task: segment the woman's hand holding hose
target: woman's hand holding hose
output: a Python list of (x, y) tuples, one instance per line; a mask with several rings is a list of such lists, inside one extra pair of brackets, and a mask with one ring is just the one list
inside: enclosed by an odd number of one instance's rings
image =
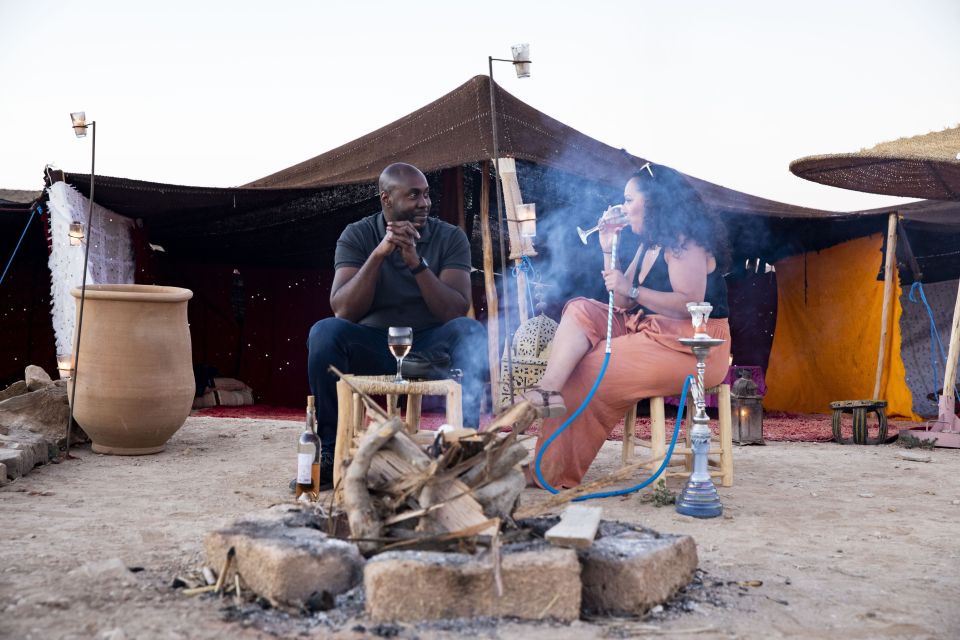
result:
[(625, 298), (628, 297), (631, 290), (630, 282), (623, 272), (617, 269), (607, 269), (602, 272), (605, 284), (607, 290)]

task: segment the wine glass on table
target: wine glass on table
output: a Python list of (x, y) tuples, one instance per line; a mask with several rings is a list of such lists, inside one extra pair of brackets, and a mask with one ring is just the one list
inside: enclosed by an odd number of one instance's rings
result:
[(401, 369), (403, 358), (409, 353), (412, 348), (413, 338), (413, 331), (411, 327), (388, 327), (388, 348), (397, 361), (397, 372), (393, 383), (407, 383), (408, 381), (402, 378)]

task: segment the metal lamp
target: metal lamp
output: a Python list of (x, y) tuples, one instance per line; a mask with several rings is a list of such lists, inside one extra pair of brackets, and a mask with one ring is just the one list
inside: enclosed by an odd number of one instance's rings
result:
[(517, 205), (516, 210), (517, 221), (519, 230), (519, 235), (524, 238), (531, 238), (536, 236), (536, 206), (533, 202), (532, 203)]
[(82, 112), (74, 112), (70, 114), (72, 124), (76, 137), (81, 138), (86, 136), (87, 125), (85, 119), (85, 112), (81, 111)]
[(72, 377), (74, 368), (73, 361), (73, 355), (69, 353), (64, 354), (57, 354), (57, 366), (60, 379), (65, 380)]
[(68, 234), (70, 246), (80, 246), (84, 238), (84, 233), (83, 224), (78, 222), (72, 222), (69, 226)]
[(733, 416), (733, 441), (739, 444), (764, 444), (762, 423), (763, 417), (762, 397), (758, 392), (758, 386), (752, 379), (750, 370), (742, 368), (737, 370), (738, 379), (733, 383), (731, 390), (731, 405)]

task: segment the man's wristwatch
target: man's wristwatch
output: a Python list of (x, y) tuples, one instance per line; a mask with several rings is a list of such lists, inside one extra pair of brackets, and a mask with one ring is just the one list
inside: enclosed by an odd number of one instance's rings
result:
[(415, 276), (427, 269), (429, 265), (425, 259), (421, 255), (419, 262), (417, 266), (411, 269), (411, 274)]
[(634, 286), (630, 291), (628, 295), (629, 298), (636, 302), (639, 295), (639, 286)]

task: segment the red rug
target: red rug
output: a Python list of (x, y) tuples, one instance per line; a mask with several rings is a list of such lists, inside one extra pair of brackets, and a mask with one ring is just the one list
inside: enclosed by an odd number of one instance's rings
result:
[[(832, 440), (831, 416), (823, 414), (792, 414), (776, 412), (764, 414), (763, 431), (765, 440), (774, 441), (815, 442), (827, 442)], [(239, 407), (214, 407), (193, 411), (194, 416), (300, 421), (304, 420), (304, 410), (275, 406), (257, 404)], [(421, 420), (421, 428), (428, 430), (435, 430), (443, 423), (444, 415), (437, 413), (424, 413)], [(640, 417), (638, 421), (636, 431), (639, 439), (650, 439), (650, 418)], [(607, 439), (621, 441), (623, 437), (623, 421), (621, 420)], [(668, 438), (673, 428), (675, 418), (667, 418)], [(889, 436), (897, 435), (897, 425), (892, 423), (889, 426)], [(484, 416), (481, 420), (481, 427), (486, 426), (491, 420), (491, 416)], [(711, 426), (715, 432), (717, 428), (716, 420), (711, 420)], [(536, 425), (527, 433), (537, 433)]]

